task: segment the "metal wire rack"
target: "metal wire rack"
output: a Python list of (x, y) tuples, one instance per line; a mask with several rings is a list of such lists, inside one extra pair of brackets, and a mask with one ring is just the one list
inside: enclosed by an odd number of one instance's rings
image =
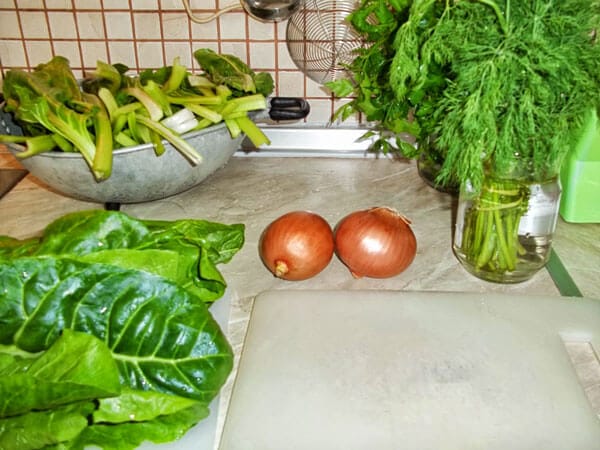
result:
[(303, 6), (291, 16), (288, 21), (286, 31), (287, 47), (290, 55), (295, 64), (308, 77), (320, 84), (346, 77), (347, 73), (344, 65), (353, 61), (355, 49), (363, 46), (363, 40), (345, 18), (358, 6), (358, 1), (350, 0), (305, 0)]

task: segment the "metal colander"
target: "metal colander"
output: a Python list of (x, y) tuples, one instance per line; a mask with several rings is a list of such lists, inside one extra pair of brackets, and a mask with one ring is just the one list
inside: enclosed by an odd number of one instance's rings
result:
[(304, 0), (304, 5), (290, 17), (287, 24), (286, 35), (288, 51), (295, 64), (308, 77), (321, 84), (348, 76), (343, 64), (348, 64), (354, 60), (354, 50), (363, 46), (363, 40), (345, 19), (360, 3), (352, 0)]

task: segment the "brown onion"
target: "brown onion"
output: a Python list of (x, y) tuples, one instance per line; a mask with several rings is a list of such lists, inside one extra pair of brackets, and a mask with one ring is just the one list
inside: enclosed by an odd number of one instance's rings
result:
[(333, 231), (327, 221), (317, 214), (306, 211), (294, 211), (280, 217), (267, 226), (261, 237), (259, 245), (260, 257), (268, 269), (276, 276), (286, 280), (297, 281), (313, 277), (324, 269), (332, 259), (334, 251)]
[(354, 277), (388, 278), (397, 275), (406, 269), (412, 262), (416, 254), (416, 238), (410, 226), (410, 221), (393, 209), (385, 207), (377, 207), (366, 210), (353, 212), (342, 219), (335, 228), (335, 244), (336, 252), (341, 261), (348, 267)]

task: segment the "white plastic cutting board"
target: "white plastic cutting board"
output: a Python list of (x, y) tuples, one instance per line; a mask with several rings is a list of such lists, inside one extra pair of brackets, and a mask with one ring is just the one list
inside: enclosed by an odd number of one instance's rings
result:
[(256, 297), (220, 444), (221, 450), (383, 450), (392, 449), (415, 450), (589, 450), (600, 449), (600, 423), (582, 389), (563, 342), (590, 342), (597, 352), (600, 347), (600, 301), (585, 299), (507, 296), (494, 294), (370, 291), (269, 291)]

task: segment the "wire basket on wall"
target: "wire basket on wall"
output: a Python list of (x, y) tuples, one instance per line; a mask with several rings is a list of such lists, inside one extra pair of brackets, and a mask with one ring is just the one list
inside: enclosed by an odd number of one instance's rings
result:
[(345, 18), (360, 4), (355, 0), (305, 0), (303, 6), (290, 17), (287, 24), (286, 35), (288, 51), (295, 64), (306, 76), (320, 84), (346, 77), (347, 73), (343, 64), (349, 64), (355, 59), (354, 50), (363, 46), (363, 40)]

